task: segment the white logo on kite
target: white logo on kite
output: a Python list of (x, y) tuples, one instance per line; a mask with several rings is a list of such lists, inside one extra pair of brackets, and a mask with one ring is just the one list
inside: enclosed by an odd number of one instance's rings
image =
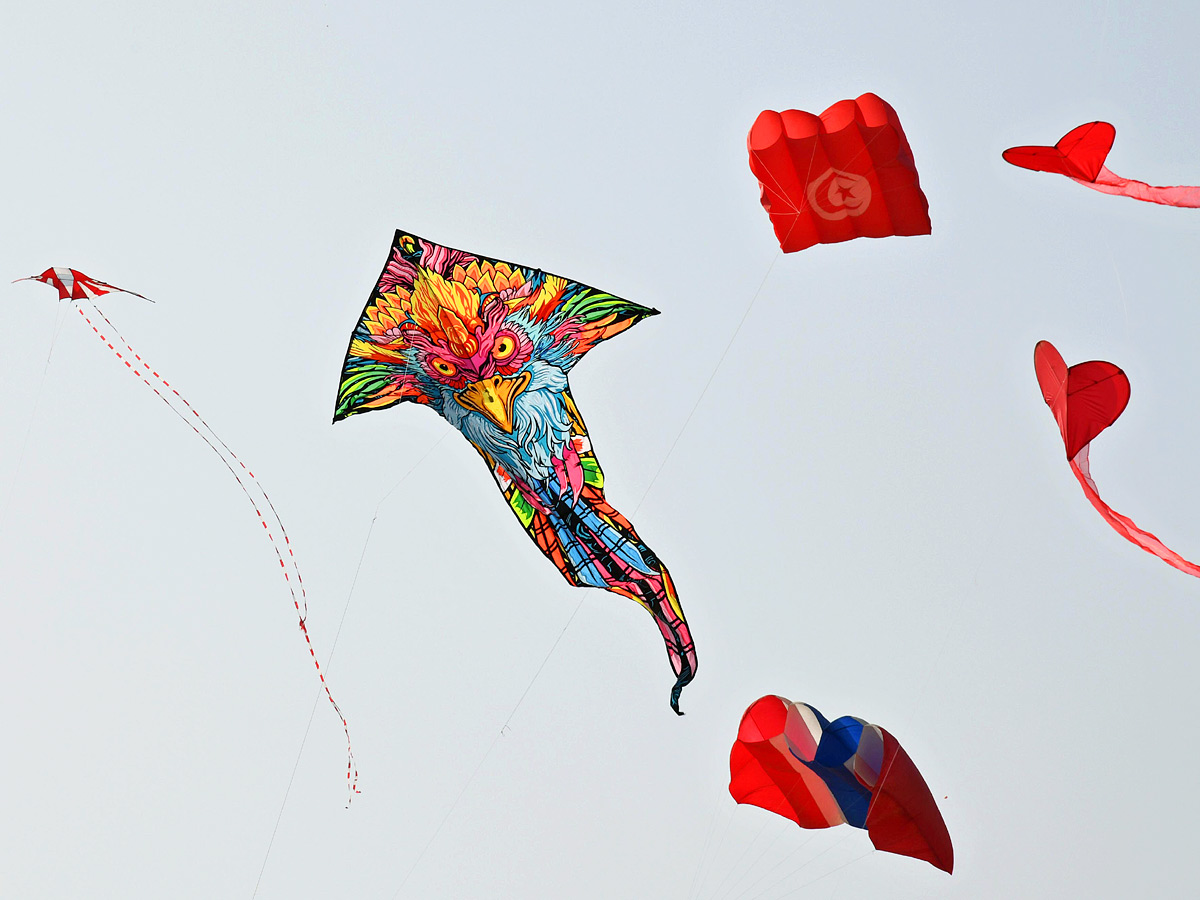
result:
[(831, 168), (809, 184), (807, 191), (807, 200), (815, 213), (826, 220), (838, 220), (851, 216), (858, 216), (866, 211), (872, 199), (872, 193), (869, 181), (860, 175)]

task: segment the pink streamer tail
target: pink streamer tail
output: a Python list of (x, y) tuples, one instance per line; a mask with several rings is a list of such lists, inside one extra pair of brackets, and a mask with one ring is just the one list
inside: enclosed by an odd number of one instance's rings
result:
[(1077, 178), (1071, 179), (1087, 187), (1108, 194), (1128, 197), (1142, 201), (1183, 208), (1200, 208), (1200, 186), (1153, 186), (1143, 182), (1124, 178), (1102, 167), (1094, 182)]
[(1089, 446), (1085, 446), (1070, 463), (1071, 468), (1089, 500), (1094, 507), (1111, 527), (1128, 540), (1177, 569), (1193, 576), (1200, 577), (1200, 566), (1187, 560), (1168, 547), (1154, 535), (1140, 528), (1129, 518), (1115, 511), (1102, 500), (1095, 484), (1091, 477), (1088, 462), (1088, 454)]

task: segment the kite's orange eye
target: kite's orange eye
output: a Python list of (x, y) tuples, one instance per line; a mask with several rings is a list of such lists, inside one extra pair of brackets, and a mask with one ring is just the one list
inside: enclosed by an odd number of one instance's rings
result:
[(451, 377), (456, 374), (457, 368), (452, 364), (440, 358), (433, 358), (432, 365), (436, 372), (445, 377)]
[(494, 359), (498, 361), (503, 361), (512, 356), (516, 348), (516, 342), (511, 336), (503, 335), (495, 343), (492, 354)]

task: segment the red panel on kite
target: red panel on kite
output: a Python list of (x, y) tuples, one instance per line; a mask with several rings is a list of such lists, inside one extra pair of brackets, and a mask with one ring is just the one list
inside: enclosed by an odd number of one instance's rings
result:
[(1115, 128), (1110, 123), (1098, 121), (1082, 125), (1069, 132), (1054, 146), (1021, 146), (1004, 150), (1003, 158), (1012, 165), (1032, 170), (1064, 175), (1085, 186), (1101, 192), (1169, 206), (1193, 208), (1200, 207), (1200, 186), (1152, 186), (1144, 182), (1123, 178), (1108, 170), (1104, 164), (1115, 138)]
[(866, 93), (854, 100), (841, 100), (818, 116), (800, 110), (762, 111), (747, 136), (751, 170), (760, 183), (762, 204), (769, 214), (783, 252), (794, 252), (819, 243), (834, 243), (861, 237), (931, 234), (927, 200), (921, 189), (912, 153), (894, 108), (873, 93)]
[(1045, 401), (1050, 408), (1059, 426), (1071, 468), (1092, 505), (1119, 534), (1181, 571), (1200, 577), (1200, 567), (1177, 554), (1152, 534), (1141, 529), (1130, 519), (1116, 512), (1102, 500), (1091, 477), (1088, 458), (1090, 441), (1116, 421), (1128, 404), (1130, 393), (1129, 379), (1120, 368), (1109, 362), (1089, 361), (1068, 368), (1057, 350), (1048, 341), (1040, 341), (1035, 348), (1035, 371)]
[(844, 823), (866, 829), (876, 849), (921, 859), (949, 873), (953, 868), (953, 847), (944, 822), (924, 779), (898, 742), (886, 730), (848, 715), (830, 722), (816, 708), (769, 694), (756, 701), (744, 713), (730, 756), (731, 779), (729, 789), (736, 802), (755, 805), (795, 821), (803, 828), (825, 828)]

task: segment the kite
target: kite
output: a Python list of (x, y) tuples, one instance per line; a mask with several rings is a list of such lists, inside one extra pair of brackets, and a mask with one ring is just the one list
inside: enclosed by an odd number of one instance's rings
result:
[(762, 111), (754, 122), (747, 139), (751, 171), (760, 183), (762, 204), (769, 215), (783, 253), (797, 252), (819, 243), (836, 243), (860, 237), (912, 236), (932, 233), (927, 200), (921, 189), (913, 155), (894, 108), (871, 92), (852, 100), (839, 101), (818, 116), (800, 110)]
[(1111, 527), (1128, 540), (1187, 574), (1200, 577), (1200, 566), (1185, 559), (1162, 543), (1156, 536), (1139, 528), (1132, 520), (1116, 512), (1101, 499), (1089, 469), (1089, 447), (1092, 440), (1117, 420), (1129, 402), (1130, 384), (1124, 372), (1111, 362), (1089, 361), (1068, 367), (1054, 346), (1045, 340), (1035, 346), (1034, 360), (1036, 376), (1044, 398), (1058, 424), (1071, 468), (1089, 501)]
[(730, 756), (730, 792), (736, 802), (755, 805), (795, 821), (801, 828), (825, 828), (844, 823), (866, 830), (876, 849), (924, 860), (950, 874), (953, 869), (953, 846), (944, 822), (926, 782), (896, 739), (884, 729), (847, 715), (831, 722), (812, 706), (769, 695), (756, 700), (744, 713)]
[(55, 287), (59, 292), (59, 300), (88, 300), (113, 292), (125, 293), (152, 302), (142, 295), (92, 278), (74, 269), (62, 267), (52, 267), (38, 275), (15, 280), (13, 284), (22, 281), (38, 281)]
[(341, 375), (334, 420), (408, 401), (429, 406), (463, 434), (481, 455), (513, 513), (539, 548), (572, 585), (603, 589), (632, 599), (649, 611), (660, 629), (676, 679), (669, 702), (677, 714), (681, 690), (694, 678), (697, 663), (694, 644), (669, 572), (626, 519), (605, 500), (604, 477), (568, 383), (568, 373), (590, 348), (658, 312), (554, 274), (442, 246), (398, 230), (384, 269), (351, 336)]
[(1003, 152), (1003, 158), (1012, 165), (1032, 170), (1064, 175), (1084, 186), (1100, 192), (1168, 206), (1192, 208), (1200, 208), (1200, 186), (1153, 186), (1144, 182), (1123, 178), (1106, 168), (1105, 162), (1115, 138), (1115, 128), (1109, 122), (1097, 121), (1082, 125), (1069, 132), (1053, 146), (1022, 146), (1010, 148)]
[(148, 387), (213, 450), (232, 475), (249, 501), (274, 551), (299, 619), (299, 625), (325, 694), (342, 724), (347, 742), (347, 784), (351, 797), (358, 792), (357, 784), (358, 777), (347, 721), (333, 697), (318, 660), (306, 623), (308, 611), (304, 583), (286, 530), (270, 498), (252, 471), (216, 433), (176, 388), (137, 354), (95, 302), (97, 297), (116, 291), (149, 300), (142, 295), (90, 277), (72, 268), (53, 267), (38, 275), (16, 280), (41, 282), (57, 288), (60, 300), (73, 301), (76, 309), (98, 337), (132, 373)]

